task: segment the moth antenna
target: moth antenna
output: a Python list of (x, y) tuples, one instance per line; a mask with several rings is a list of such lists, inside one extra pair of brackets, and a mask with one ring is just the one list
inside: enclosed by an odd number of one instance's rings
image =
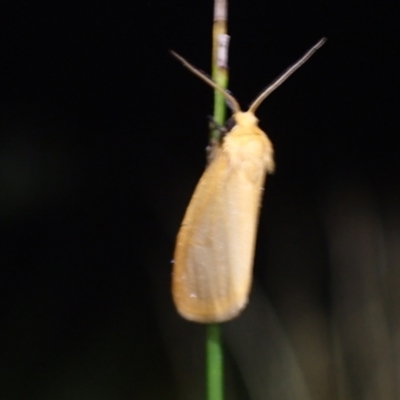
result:
[(193, 66), (187, 61), (182, 57), (173, 51), (171, 50), (171, 54), (176, 58), (187, 68), (194, 74), (204, 81), (212, 87), (222, 93), (227, 101), (231, 104), (233, 109), (234, 113), (240, 112), (241, 110), (239, 104), (234, 97), (225, 90), (216, 84), (215, 82)]
[(251, 105), (248, 111), (254, 113), (259, 106), (265, 99), (267, 97), (278, 87), (291, 75), (299, 68), (326, 42), (327, 38), (323, 38), (316, 44), (307, 52), (294, 64), (290, 67), (281, 75), (266, 88), (256, 99)]

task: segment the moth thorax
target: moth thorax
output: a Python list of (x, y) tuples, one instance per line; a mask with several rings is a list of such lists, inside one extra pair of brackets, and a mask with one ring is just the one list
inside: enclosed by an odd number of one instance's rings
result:
[(249, 112), (238, 112), (233, 115), (233, 117), (235, 120), (237, 125), (246, 126), (251, 126), (258, 125), (258, 120), (253, 113), (248, 111)]

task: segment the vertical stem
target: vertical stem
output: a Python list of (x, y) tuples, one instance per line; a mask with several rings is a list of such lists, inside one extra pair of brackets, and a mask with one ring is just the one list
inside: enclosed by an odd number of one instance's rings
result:
[[(229, 37), (227, 34), (227, 0), (215, 0), (214, 7), (214, 19), (212, 37), (212, 78), (220, 87), (226, 89), (228, 84), (228, 53)], [(219, 125), (223, 126), (226, 118), (226, 111), (225, 98), (219, 91), (215, 91), (214, 98), (214, 119)], [(215, 154), (216, 149), (219, 147), (220, 141), (220, 131), (217, 129), (213, 129), (210, 133), (210, 145), (208, 157), (208, 161), (210, 162)]]
[(219, 324), (215, 323), (216, 324), (207, 324), (207, 329), (207, 400), (223, 400), (224, 396), (223, 385), (223, 355), (221, 339), (221, 329)]
[[(212, 54), (212, 79), (221, 87), (226, 89), (228, 82), (228, 64), (227, 60), (229, 37), (227, 34), (227, 0), (215, 0), (214, 9), (213, 39)], [(223, 385), (223, 354), (221, 338), (221, 325), (215, 323), (207, 325), (207, 342), (206, 346), (207, 356), (207, 396), (208, 400), (223, 400), (224, 396)], [(220, 92), (215, 91), (214, 104), (214, 118), (216, 122), (222, 126), (225, 123), (226, 113), (225, 99)], [(208, 157), (209, 163), (213, 158), (220, 143), (220, 131), (214, 129), (210, 134), (210, 143)]]
[[(218, 0), (216, 0), (215, 14), (215, 18), (213, 26), (213, 43), (212, 66), (212, 78), (220, 87), (226, 89), (228, 82), (228, 53), (229, 37), (227, 34), (226, 12), (223, 12), (223, 8), (220, 3), (225, 3)], [(225, 120), (226, 109), (225, 104), (225, 100), (223, 96), (219, 91), (215, 91), (214, 106), (215, 117), (218, 123), (223, 124)]]

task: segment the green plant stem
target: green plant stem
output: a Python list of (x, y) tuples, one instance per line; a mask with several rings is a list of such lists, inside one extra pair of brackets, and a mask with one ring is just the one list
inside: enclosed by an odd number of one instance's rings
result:
[[(214, 99), (214, 118), (217, 123), (221, 125), (225, 124), (226, 116), (226, 111), (225, 98), (221, 92), (215, 90)], [(228, 72), (226, 68), (222, 68), (217, 66), (214, 66), (212, 75), (215, 82), (222, 88), (226, 89), (228, 84)], [(218, 135), (218, 140), (220, 139)]]
[[(212, 323), (207, 326), (206, 353), (207, 351), (207, 400), (224, 400), (223, 360), (223, 353), (221, 337), (221, 325), (217, 323)], [(226, 38), (227, 30), (227, 0), (215, 0), (214, 11), (213, 37), (212, 60), (212, 78), (220, 87), (226, 89), (228, 84), (228, 70), (227, 65), (219, 65), (218, 60), (218, 51), (220, 47), (221, 36)], [(219, 91), (215, 91), (214, 102), (214, 120), (221, 126), (225, 125), (226, 113), (225, 97)], [(220, 145), (221, 133), (217, 128), (210, 131), (210, 142), (208, 156), (208, 161), (211, 162), (217, 151)], [(227, 43), (225, 48), (227, 53)]]
[[(221, 43), (224, 42), (223, 37), (227, 36), (227, 0), (215, 0), (214, 22), (213, 27), (213, 37), (212, 60), (212, 77), (215, 83), (223, 89), (227, 89), (228, 81), (227, 54), (228, 42), (230, 41), (225, 39), (225, 43), (224, 47)], [(226, 113), (225, 97), (219, 91), (215, 90), (214, 101), (214, 119), (221, 125), (225, 123)], [(226, 55), (223, 63), (221, 63), (221, 56), (219, 61), (218, 58), (218, 53), (221, 48)]]
[[(224, 60), (227, 64), (227, 54), (228, 42), (225, 46), (221, 46), (221, 38), (227, 37), (227, 0), (215, 0), (214, 9), (214, 19), (212, 37), (212, 78), (221, 88), (226, 89), (228, 84), (228, 70), (227, 65), (218, 61), (218, 55), (219, 49), (223, 49), (222, 53), (226, 52), (226, 59)], [(220, 92), (216, 90), (214, 96), (214, 120), (221, 126), (225, 125), (226, 113), (225, 97)], [(221, 134), (220, 130), (216, 129), (212, 129), (210, 132), (210, 143), (208, 153), (208, 162), (211, 162), (220, 144)]]
[(224, 395), (223, 392), (223, 355), (221, 339), (221, 325), (216, 323), (207, 325), (207, 383), (208, 381), (207, 390), (207, 396), (208, 400), (223, 400)]

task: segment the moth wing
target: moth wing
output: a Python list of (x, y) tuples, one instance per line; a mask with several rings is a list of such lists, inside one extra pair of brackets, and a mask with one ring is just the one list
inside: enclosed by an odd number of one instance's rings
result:
[[(205, 171), (198, 184), (186, 212), (182, 225), (178, 234), (174, 257), (173, 286), (173, 298), (179, 313), (187, 319), (199, 322), (222, 322), (235, 317), (246, 305), (251, 284), (254, 252), (260, 200), (265, 176), (265, 166), (258, 153), (264, 153), (265, 142), (259, 139), (252, 141), (247, 138), (245, 143), (238, 144), (241, 150), (238, 154), (234, 154), (224, 147)], [(252, 148), (256, 148), (256, 157)]]

